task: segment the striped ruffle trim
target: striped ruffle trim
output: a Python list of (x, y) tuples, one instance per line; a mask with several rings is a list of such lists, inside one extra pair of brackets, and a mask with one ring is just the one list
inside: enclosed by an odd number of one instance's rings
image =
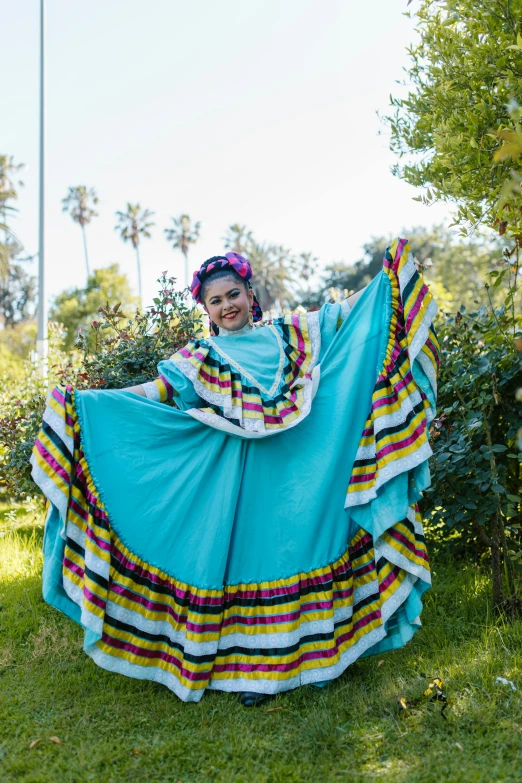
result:
[(345, 507), (365, 504), (375, 498), (380, 487), (392, 478), (421, 464), (432, 455), (428, 434), (428, 426), (435, 414), (429, 399), (414, 379), (413, 362), (418, 361), (427, 377), (435, 398), (437, 390), (436, 381), (440, 358), (440, 349), (433, 325), (437, 305), (428, 288), (422, 281), (410, 256), (410, 247), (406, 239), (396, 239), (386, 252), (382, 268), (390, 284), (389, 315), (389, 336), (383, 364), (372, 395), (371, 409), (361, 437), (346, 496)]
[[(114, 533), (81, 449), (79, 424), (74, 413), (74, 396), (72, 390), (61, 390), (63, 424), (53, 431), (53, 459), (42, 466), (38, 460), (32, 466), (36, 482), (47, 481), (54, 469), (58, 483), (62, 480), (61, 473), (70, 464), (65, 539), (62, 569), (63, 586), (70, 600), (80, 608), (82, 625), (89, 632), (84, 649), (103, 668), (126, 675), (163, 683), (185, 701), (198, 701), (206, 688), (232, 691), (251, 690), (270, 694), (338, 676), (346, 667), (387, 636), (387, 622), (408, 599), (417, 582), (429, 583), (429, 567), (418, 509), (412, 506), (407, 518), (394, 525), (376, 542), (362, 529), (354, 536), (343, 555), (329, 565), (286, 578), (258, 583), (224, 585), (222, 589), (202, 589), (186, 584), (135, 556)], [(66, 463), (66, 428), (72, 433), (72, 460)]]
[(166, 402), (171, 400), (175, 395), (175, 390), (164, 375), (160, 375), (153, 381), (142, 384), (145, 396), (149, 399), (159, 402)]
[[(232, 363), (212, 340), (193, 340), (174, 354), (170, 359), (193, 385), (197, 394), (207, 403), (209, 407), (188, 411), (196, 418), (218, 428), (230, 431), (257, 433), (266, 435), (285, 430), (294, 425), (309, 413), (313, 395), (312, 371), (317, 361), (320, 348), (320, 331), (317, 313), (292, 314), (274, 322), (273, 326), (257, 327), (274, 330), (281, 345), (280, 379), (273, 390), (261, 389), (247, 372), (237, 365)], [(225, 427), (213, 421), (214, 417), (228, 420)]]

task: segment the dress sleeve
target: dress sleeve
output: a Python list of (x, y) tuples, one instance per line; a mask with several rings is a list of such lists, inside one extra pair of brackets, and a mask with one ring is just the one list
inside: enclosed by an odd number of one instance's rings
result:
[(350, 313), (351, 308), (347, 298), (340, 302), (330, 303), (325, 303), (318, 312), (321, 337), (321, 358), (331, 343), (337, 332)]
[(161, 375), (152, 381), (142, 384), (142, 387), (147, 398), (160, 402), (169, 402), (177, 393), (166, 377)]
[(160, 390), (160, 395), (166, 395), (165, 399), (159, 398), (161, 402), (170, 399), (174, 396), (174, 389), (176, 393), (175, 400), (177, 407), (182, 411), (193, 408), (204, 407), (206, 404), (196, 392), (192, 383), (170, 359), (161, 361), (158, 365), (159, 377), (151, 383), (157, 384)]

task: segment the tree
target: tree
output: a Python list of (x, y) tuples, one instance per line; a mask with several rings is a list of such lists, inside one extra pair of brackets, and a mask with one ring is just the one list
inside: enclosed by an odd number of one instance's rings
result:
[(35, 287), (35, 278), (26, 272), (21, 263), (15, 263), (11, 262), (5, 279), (0, 289), (0, 321), (4, 328), (10, 329), (20, 322), (30, 320), (34, 315)]
[[(507, 155), (494, 161), (493, 156), (508, 140), (502, 136), (503, 131), (514, 130), (512, 114), (522, 83), (522, 39), (521, 35), (522, 0), (483, 0), (479, 3), (469, 0), (421, 0), (417, 13), (420, 41), (409, 48), (408, 82), (412, 87), (405, 97), (390, 98), (396, 112), (385, 119), (391, 130), (391, 147), (400, 157), (393, 171), (412, 184), (426, 188), (426, 194), (417, 198), (429, 204), (439, 199), (456, 204), (455, 221), (464, 232), (483, 223), (492, 225), (498, 216), (499, 199), (510, 176), (511, 163)], [(522, 218), (517, 208), (512, 215), (513, 235), (521, 234)]]
[[(409, 89), (406, 97), (391, 98), (395, 113), (385, 119), (391, 130), (391, 148), (400, 156), (394, 173), (426, 191), (417, 198), (428, 204), (440, 199), (455, 204), (454, 222), (464, 235), (479, 227), (496, 227), (499, 235), (510, 241), (486, 277), (487, 306), (470, 313), (462, 306), (459, 313), (446, 317), (440, 330), (444, 360), (440, 381), (442, 410), (435, 425), (441, 436), (436, 438), (432, 512), (450, 526), (468, 518), (490, 551), (494, 607), (519, 611), (522, 605), (515, 590), (514, 564), (522, 564), (520, 485), (522, 481), (519, 452), (522, 447), (521, 407), (522, 391), (514, 385), (521, 368), (517, 349), (522, 351), (522, 320), (517, 304), (522, 236), (522, 172), (518, 167), (522, 152), (522, 113), (516, 100), (522, 85), (522, 0), (420, 0), (418, 14), (419, 42), (410, 48)], [(498, 308), (492, 295), (503, 302)]]
[(184, 272), (185, 286), (189, 285), (188, 255), (189, 249), (191, 244), (195, 244), (199, 238), (201, 224), (198, 220), (192, 227), (191, 218), (186, 214), (182, 214), (179, 218), (171, 218), (174, 227), (165, 229), (165, 234), (168, 241), (172, 243), (173, 248), (181, 251), (184, 257)]
[(128, 316), (134, 311), (139, 302), (132, 294), (128, 279), (125, 275), (121, 273), (117, 264), (113, 264), (109, 266), (95, 270), (90, 274), (85, 288), (71, 288), (64, 291), (55, 298), (50, 314), (50, 319), (62, 324), (64, 328), (63, 344), (65, 349), (72, 349), (78, 337), (78, 328), (83, 332), (88, 332), (93, 321), (100, 320), (99, 309), (121, 303), (121, 311)]
[(148, 209), (142, 209), (139, 203), (135, 204), (127, 203), (127, 208), (126, 212), (117, 211), (118, 222), (114, 229), (120, 231), (120, 235), (123, 241), (130, 241), (136, 252), (138, 275), (138, 287), (140, 303), (142, 300), (141, 264), (140, 261), (139, 246), (142, 238), (151, 238), (150, 228), (156, 224), (150, 219), (155, 213)]
[(281, 309), (294, 306), (299, 297), (299, 293), (302, 282), (308, 279), (318, 260), (310, 253), (302, 253), (297, 256), (283, 246), (270, 243), (262, 243), (257, 241), (250, 230), (245, 227), (234, 224), (229, 228), (225, 237), (225, 247), (245, 256), (253, 267), (255, 277), (253, 285), (257, 297), (263, 310), (271, 310), (275, 307)]
[(73, 221), (79, 224), (81, 228), (83, 237), (85, 261), (86, 267), (86, 277), (88, 278), (90, 273), (87, 246), (85, 227), (91, 222), (92, 218), (98, 216), (98, 212), (93, 207), (97, 205), (99, 200), (94, 188), (87, 188), (84, 186), (78, 186), (74, 187), (70, 187), (67, 196), (62, 199), (62, 208), (64, 212), (69, 212)]
[[(470, 312), (481, 304), (487, 304), (485, 285), (488, 279), (487, 273), (496, 263), (502, 263), (503, 246), (497, 241), (478, 235), (471, 240), (460, 239), (442, 225), (428, 229), (417, 226), (401, 231), (401, 235), (409, 239), (415, 258), (420, 265), (426, 281), (432, 289), (441, 309), (456, 311), (463, 304)], [(365, 287), (382, 270), (382, 260), (391, 238), (382, 236), (373, 238), (363, 246), (363, 257), (350, 265), (340, 260), (326, 266), (320, 286), (307, 292), (303, 304), (308, 307), (313, 306), (319, 307), (326, 301), (334, 297), (343, 296)], [(494, 299), (499, 306), (502, 298), (495, 291)]]
[(17, 211), (15, 207), (7, 202), (18, 199), (18, 188), (23, 187), (23, 183), (18, 177), (19, 172), (24, 168), (24, 164), (16, 164), (12, 156), (1, 154), (0, 159), (0, 229), (4, 234), (4, 239), (0, 243), (0, 282), (4, 283), (8, 277), (11, 258), (15, 255), (14, 248), (18, 251), (21, 246), (19, 241), (8, 225), (8, 217)]
[(246, 226), (238, 224), (233, 224), (228, 229), (224, 239), (225, 247), (230, 250), (242, 254), (248, 245), (248, 242), (252, 240), (252, 232), (246, 228)]

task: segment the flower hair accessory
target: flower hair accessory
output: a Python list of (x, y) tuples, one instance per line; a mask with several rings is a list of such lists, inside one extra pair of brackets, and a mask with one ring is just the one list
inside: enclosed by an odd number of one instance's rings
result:
[[(194, 272), (192, 282), (190, 286), (191, 294), (196, 302), (202, 303), (201, 295), (201, 289), (205, 280), (218, 270), (232, 269), (246, 281), (250, 281), (252, 274), (252, 268), (248, 261), (242, 256), (235, 252), (229, 252), (222, 256), (216, 256), (204, 262), (198, 270)], [(254, 322), (260, 321), (263, 316), (262, 310), (254, 294), (252, 309), (252, 317)], [(251, 288), (250, 282), (247, 287)]]

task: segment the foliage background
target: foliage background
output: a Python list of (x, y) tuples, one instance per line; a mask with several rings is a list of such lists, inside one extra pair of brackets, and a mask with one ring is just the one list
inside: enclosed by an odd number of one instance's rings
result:
[[(442, 347), (438, 418), (432, 425), (432, 485), (423, 502), (428, 531), (436, 546), (450, 551), (453, 557), (481, 562), (490, 559), (494, 605), (516, 612), (520, 607), (517, 589), (517, 570), (522, 568), (521, 513), (522, 392), (519, 379), (522, 348), (519, 257), (522, 246), (522, 143), (520, 97), (522, 93), (522, 0), (419, 0), (408, 5), (416, 16), (418, 39), (409, 49), (410, 65), (405, 82), (390, 99), (392, 112), (384, 119), (397, 160), (394, 173), (419, 188), (419, 198), (429, 205), (438, 200), (454, 204), (453, 228), (413, 226), (400, 232), (409, 238), (419, 265), (441, 308), (436, 323)], [(49, 382), (68, 382), (79, 388), (120, 388), (154, 378), (158, 362), (203, 328), (198, 313), (190, 307), (165, 272), (152, 307), (144, 309), (115, 265), (90, 271), (86, 236), (98, 214), (96, 190), (82, 186), (70, 188), (63, 205), (83, 230), (87, 276), (86, 287), (66, 290), (53, 302)], [(0, 321), (0, 359), (6, 380), (0, 393), (0, 486), (8, 499), (31, 498), (36, 490), (29, 479), (28, 458), (43, 410), (45, 390), (32, 365), (30, 352), (34, 339), (34, 281), (25, 273), (22, 242), (8, 229), (18, 190), (20, 166), (5, 154), (0, 157), (0, 213), (2, 217)], [(317, 259), (309, 252), (296, 252), (275, 243), (259, 241), (250, 228), (236, 223), (228, 228), (225, 245), (248, 256), (255, 267), (258, 293), (264, 307), (280, 311), (302, 305), (313, 309), (365, 286), (380, 270), (389, 237), (371, 237), (355, 265), (333, 260), (317, 275)], [(119, 212), (116, 228), (124, 241), (131, 241), (139, 270), (141, 243), (151, 236), (153, 211), (128, 202), (126, 212)], [(164, 233), (188, 266), (188, 253), (199, 241), (201, 224), (183, 212)]]

